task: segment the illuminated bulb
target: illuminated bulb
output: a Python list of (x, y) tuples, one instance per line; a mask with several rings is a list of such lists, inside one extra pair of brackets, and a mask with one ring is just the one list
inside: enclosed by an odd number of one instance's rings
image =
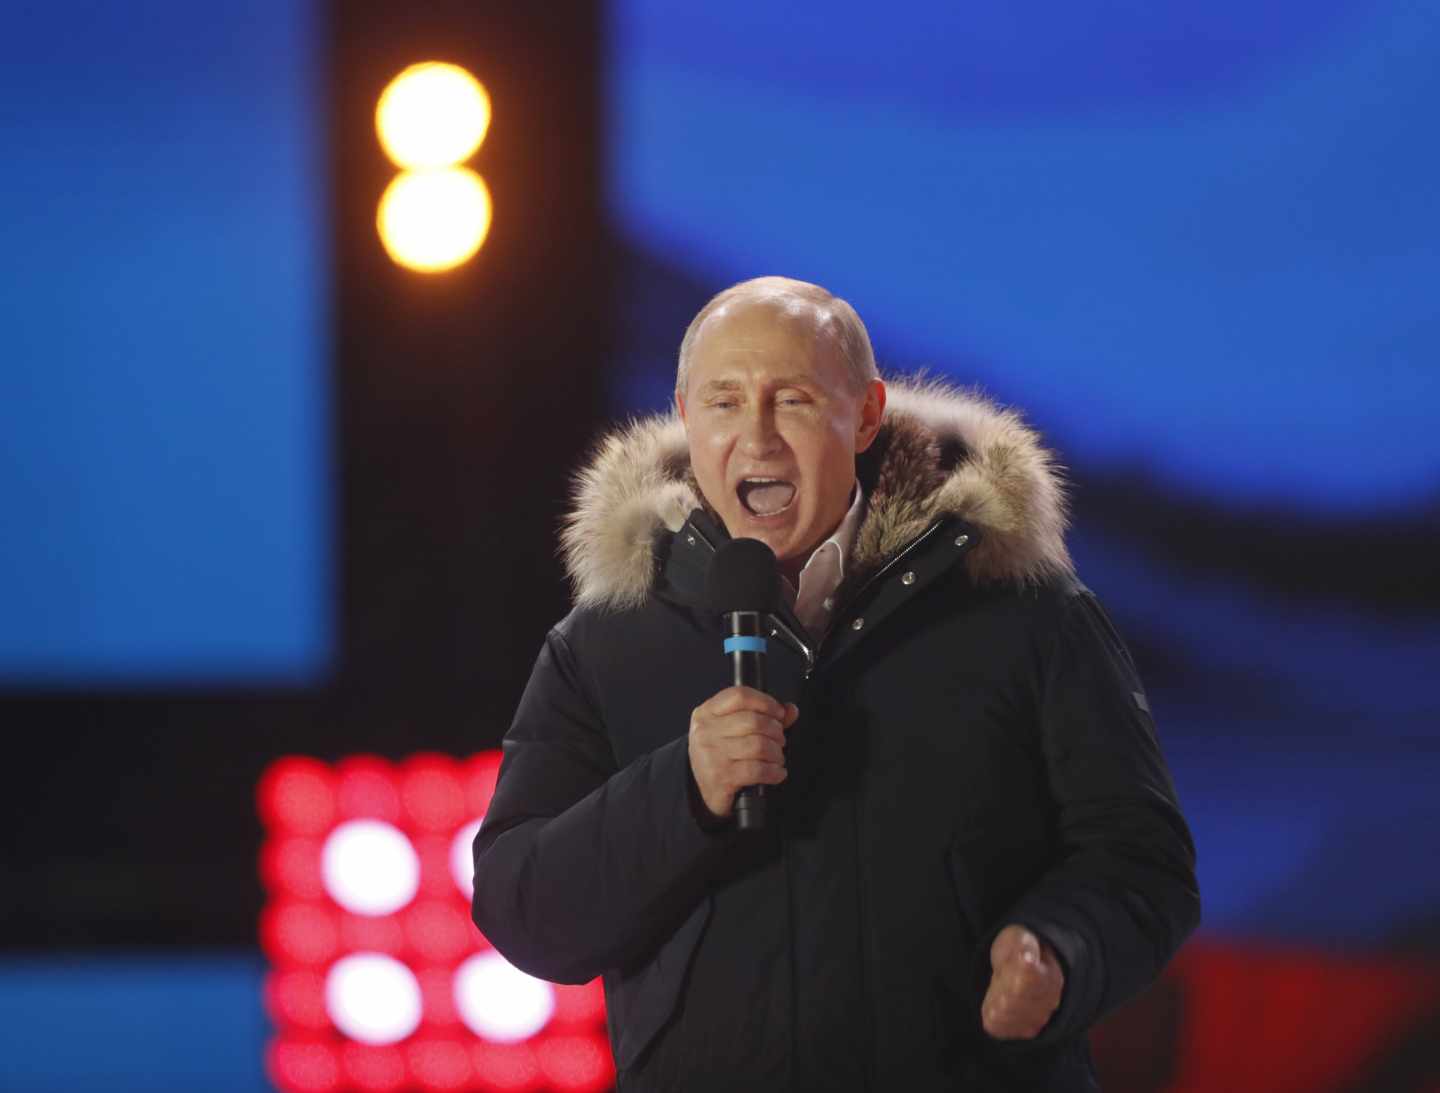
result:
[(474, 874), (473, 843), (482, 821), (477, 819), (463, 826), (456, 834), (451, 845), (450, 864), (452, 876), (461, 894), (468, 900), (473, 899), (473, 878)]
[(555, 1009), (554, 993), (550, 984), (521, 972), (496, 952), (491, 950), (472, 956), (459, 966), (454, 979), (454, 996), (456, 1008), (465, 1024), (476, 1034), (492, 1042), (506, 1043), (524, 1040), (538, 1033), (550, 1019)]
[(325, 989), (326, 1007), (335, 1026), (352, 1039), (369, 1044), (387, 1044), (396, 1042), (410, 1035), (420, 1023), (422, 1010), (420, 989), (416, 977), (406, 965), (391, 957), (376, 953), (356, 953), (336, 961), (327, 975)]
[(409, 839), (394, 826), (379, 820), (355, 820), (337, 826), (326, 841), (321, 855), (321, 870), (325, 888), (334, 900), (347, 910), (364, 915), (385, 915), (401, 909), (412, 900), (419, 886), (419, 859)]
[(460, 66), (439, 62), (426, 62), (410, 66), (393, 79), (380, 98), (376, 111), (376, 128), (382, 146), (393, 161), (402, 168), (421, 169), (455, 165), (469, 158), (483, 141), (490, 122), (491, 108), (488, 94), (474, 76)]
[(492, 209), (490, 196), (483, 180), (469, 168), (453, 167), (440, 170), (402, 173), (392, 181), (381, 199), (377, 219), (378, 230), (388, 253), (396, 263), (419, 272), (439, 272), (463, 264), (479, 249), (489, 231)]

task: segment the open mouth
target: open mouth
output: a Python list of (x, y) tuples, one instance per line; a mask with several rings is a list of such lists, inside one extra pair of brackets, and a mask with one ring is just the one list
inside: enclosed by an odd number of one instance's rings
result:
[(737, 493), (742, 506), (751, 514), (760, 517), (769, 517), (781, 514), (792, 505), (797, 494), (797, 488), (792, 482), (771, 478), (745, 478), (738, 486)]

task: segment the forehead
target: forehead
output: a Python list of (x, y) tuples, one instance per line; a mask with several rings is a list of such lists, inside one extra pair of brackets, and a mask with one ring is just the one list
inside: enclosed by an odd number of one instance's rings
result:
[(698, 330), (690, 357), (690, 383), (735, 377), (742, 373), (769, 372), (807, 376), (823, 382), (843, 379), (843, 364), (829, 335), (824, 331), (823, 316), (810, 304), (793, 305), (767, 300), (730, 301), (710, 314)]

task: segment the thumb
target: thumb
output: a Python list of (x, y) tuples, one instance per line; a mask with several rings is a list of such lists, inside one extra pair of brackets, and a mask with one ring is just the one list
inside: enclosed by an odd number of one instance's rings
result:
[(1022, 929), (1018, 949), (1019, 959), (1024, 963), (1037, 964), (1041, 963), (1041, 950), (1038, 938), (1028, 930)]
[(799, 707), (794, 703), (786, 703), (786, 715), (783, 723), (785, 728), (791, 727), (799, 717)]
[(1028, 929), (1017, 924), (1010, 924), (1001, 930), (994, 940), (990, 952), (992, 967), (998, 969), (1002, 964), (1025, 963), (1038, 965), (1042, 956), (1038, 938)]

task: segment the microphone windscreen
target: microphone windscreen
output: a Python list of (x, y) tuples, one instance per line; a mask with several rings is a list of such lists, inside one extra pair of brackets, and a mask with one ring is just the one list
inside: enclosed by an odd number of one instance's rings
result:
[(706, 580), (706, 598), (711, 609), (720, 614), (745, 611), (770, 612), (776, 608), (779, 600), (779, 573), (776, 557), (769, 546), (758, 540), (746, 538), (731, 539), (720, 547), (712, 561)]

